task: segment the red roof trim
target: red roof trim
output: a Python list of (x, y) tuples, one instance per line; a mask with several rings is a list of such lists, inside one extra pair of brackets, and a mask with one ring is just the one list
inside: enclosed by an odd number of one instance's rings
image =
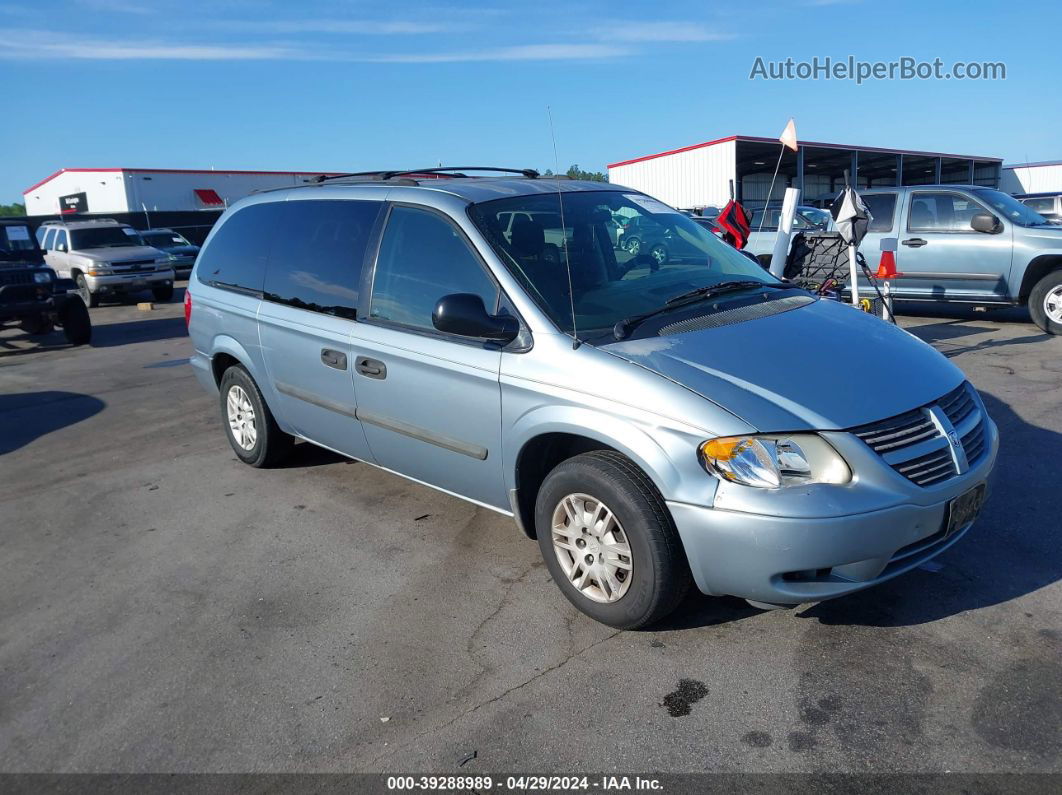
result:
[(81, 173), (92, 172), (125, 172), (166, 173), (239, 175), (277, 175), (310, 176), (339, 174), (340, 172), (304, 171), (231, 170), (179, 169), (145, 168), (66, 168), (60, 169), (44, 179), (23, 191), (24, 196), (64, 173), (71, 172)]
[[(857, 150), (870, 152), (889, 153), (920, 156), (941, 157), (987, 161), (997, 161), (1002, 163), (1003, 158), (910, 150), (892, 149), (879, 147), (861, 146), (809, 141), (798, 141), (800, 146)], [(647, 155), (614, 163), (608, 164), (606, 168), (613, 168), (710, 146), (731, 141), (766, 143), (779, 143), (778, 139), (752, 136), (741, 136), (735, 135), (659, 153)]]
[(739, 136), (729, 136), (727, 137), (663, 152), (639, 157), (610, 164), (605, 167), (612, 168), (631, 164), (643, 161), (680, 153), (700, 148), (707, 147), (721, 143), (737, 140)]

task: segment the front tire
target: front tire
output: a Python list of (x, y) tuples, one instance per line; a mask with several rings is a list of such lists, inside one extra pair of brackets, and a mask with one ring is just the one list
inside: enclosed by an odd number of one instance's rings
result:
[(625, 238), (623, 242), (623, 249), (631, 255), (634, 256), (638, 256), (641, 251), (642, 244), (640, 239), (636, 237), (632, 237), (630, 238)]
[(1054, 335), (1062, 335), (1062, 269), (1058, 269), (1047, 274), (1034, 286), (1030, 294), (1028, 304), (1031, 317), (1035, 324), (1046, 333)]
[(681, 543), (664, 501), (649, 478), (631, 460), (614, 451), (592, 451), (564, 461), (548, 475), (538, 493), (535, 516), (537, 536), (546, 565), (566, 598), (578, 609), (601, 623), (621, 629), (633, 629), (657, 622), (672, 612), (690, 588), (691, 574)]
[(220, 387), (220, 406), (226, 434), (233, 449), (239, 459), (248, 465), (259, 468), (270, 467), (282, 461), (293, 450), (294, 438), (280, 429), (268, 408), (254, 380), (242, 366), (234, 365), (226, 370), (222, 377)]
[(78, 346), (87, 344), (91, 341), (92, 329), (89, 313), (79, 295), (70, 294), (63, 306), (59, 317), (65, 338), (71, 345)]
[(84, 274), (77, 274), (76, 279), (77, 288), (86, 307), (93, 308), (98, 307), (99, 303), (98, 295), (91, 292)]

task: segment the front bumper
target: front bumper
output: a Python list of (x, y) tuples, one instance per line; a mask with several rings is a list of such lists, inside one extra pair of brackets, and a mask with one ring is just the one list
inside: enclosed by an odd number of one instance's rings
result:
[(949, 480), (946, 489), (938, 489), (933, 502), (911, 501), (878, 510), (824, 517), (791, 517), (705, 507), (669, 501), (668, 505), (681, 538), (698, 588), (709, 595), (732, 595), (764, 603), (795, 604), (838, 597), (876, 585), (923, 564), (957, 542), (969, 530), (970, 524), (944, 537), (948, 501), (987, 482), (998, 452), (998, 435), (991, 424), (989, 452), (973, 470)]
[(173, 268), (163, 270), (147, 271), (130, 274), (126, 273), (101, 276), (84, 276), (90, 292), (103, 294), (114, 293), (136, 292), (160, 286), (171, 285), (176, 277)]

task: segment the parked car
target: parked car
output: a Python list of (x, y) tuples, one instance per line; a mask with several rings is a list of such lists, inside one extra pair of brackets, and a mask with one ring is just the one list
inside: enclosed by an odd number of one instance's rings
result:
[(174, 269), (177, 278), (182, 279), (187, 278), (190, 274), (196, 257), (199, 251), (199, 247), (191, 243), (181, 235), (173, 230), (166, 228), (155, 228), (139, 231), (139, 238), (147, 245), (155, 248), (171, 256), (170, 263)]
[(1014, 195), (1020, 202), (1036, 212), (1052, 223), (1058, 225), (1062, 225), (1062, 193), (1035, 193), (1033, 194)]
[[(752, 209), (753, 216), (750, 225), (751, 232), (745, 250), (755, 256), (764, 267), (768, 267), (773, 254), (781, 213), (781, 206), (767, 206), (765, 218), (763, 208)], [(796, 208), (791, 233), (826, 230), (831, 221), (831, 216), (828, 211), (814, 207), (801, 205)], [(761, 217), (763, 222), (761, 227)]]
[(874, 218), (860, 249), (870, 261), (876, 261), (883, 237), (897, 240), (896, 267), (904, 275), (891, 283), (892, 294), (898, 299), (957, 302), (984, 305), (1027, 305), (1034, 323), (1047, 333), (1062, 334), (1062, 228), (1049, 223), (1045, 218), (1007, 193), (986, 187), (955, 185), (927, 185), (868, 189), (860, 192)]
[(37, 239), (44, 253), (45, 261), (60, 277), (74, 279), (86, 305), (94, 308), (103, 299), (116, 299), (128, 294), (150, 291), (157, 302), (171, 301), (175, 276), (169, 255), (141, 242), (136, 231), (131, 226), (109, 219), (92, 220), (46, 221), (37, 229)]
[(67, 341), (74, 345), (87, 344), (91, 339), (91, 323), (88, 312), (72, 281), (60, 279), (53, 270), (46, 266), (43, 254), (27, 223), (16, 219), (0, 219), (0, 326), (14, 322), (30, 335), (43, 335), (51, 332), (56, 325), (61, 326)]
[(623, 227), (623, 233), (619, 240), (623, 250), (635, 257), (644, 254), (650, 257), (659, 267), (671, 260), (696, 259), (703, 258), (703, 251), (694, 243), (676, 234), (674, 229), (650, 215), (630, 217)]
[[(781, 282), (684, 215), (632, 189), (599, 183), (525, 177), (421, 178), (394, 172), (259, 193), (232, 204), (212, 230), (196, 263), (185, 298), (196, 376), (218, 399), (224, 430), (238, 459), (256, 468), (277, 464), (300, 438), (511, 517), (538, 544), (554, 581), (576, 608), (613, 627), (638, 627), (663, 618), (677, 605), (692, 581), (706, 594), (736, 594), (763, 608), (815, 601), (859, 591), (921, 565), (958, 541), (977, 516), (997, 454), (998, 434), (976, 391), (950, 361), (912, 335), (884, 321)], [(700, 257), (660, 263), (608, 247), (603, 217), (621, 212), (699, 250)], [(568, 256), (558, 258), (550, 237), (561, 240)], [(846, 367), (855, 357), (874, 366)]]

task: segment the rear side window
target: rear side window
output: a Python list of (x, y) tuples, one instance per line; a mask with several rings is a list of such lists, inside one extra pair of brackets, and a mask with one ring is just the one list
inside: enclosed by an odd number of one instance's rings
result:
[(269, 258), (270, 247), (281, 219), (282, 201), (250, 205), (241, 209), (224, 221), (200, 255), (197, 266), (198, 281), (215, 286), (241, 289), (260, 293), (263, 289), (266, 265)]
[(498, 300), (499, 290), (465, 240), (452, 223), (434, 213), (405, 206), (397, 206), (391, 212), (381, 245), (374, 276), (370, 310), (371, 317), (421, 329), (434, 330), (431, 316), (438, 299), (453, 293), (472, 293), (481, 297), (488, 312), (495, 311)]
[(309, 310), (353, 319), (356, 313), (363, 262), (369, 238), (382, 206), (381, 202), (349, 200), (295, 200), (282, 203), (283, 221), (270, 255), (263, 294), (267, 300)]
[(868, 232), (886, 232), (892, 230), (897, 200), (897, 194), (892, 193), (862, 195), (864, 202), (873, 218), (868, 228)]

